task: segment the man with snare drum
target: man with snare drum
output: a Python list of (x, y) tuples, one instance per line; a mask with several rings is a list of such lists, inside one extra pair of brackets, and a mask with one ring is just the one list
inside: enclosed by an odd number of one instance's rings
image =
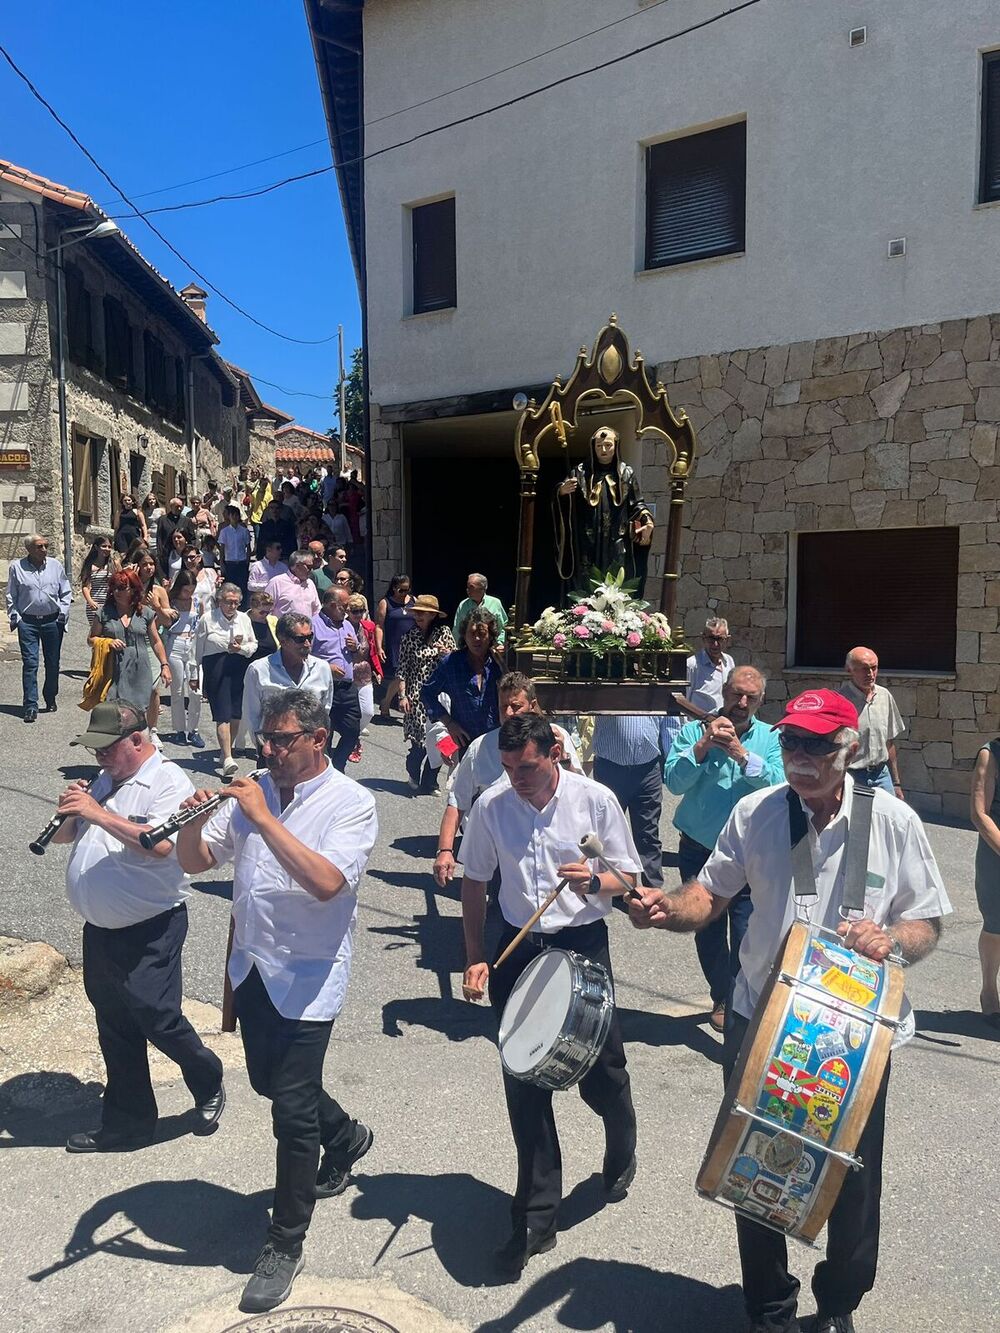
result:
[[(848, 768), (858, 749), (857, 711), (839, 692), (817, 689), (794, 697), (778, 724), (787, 783), (747, 796), (735, 807), (699, 877), (669, 895), (653, 889), (629, 904), (634, 925), (682, 932), (698, 930), (722, 915), (731, 899), (748, 883), (753, 908), (740, 951), (741, 970), (726, 1023), (724, 1070), (727, 1080), (734, 1069), (743, 1035), (795, 916), (836, 931), (851, 950), (881, 962), (893, 953), (914, 964), (932, 951), (940, 935), (941, 918), (952, 910), (920, 820), (909, 807), (880, 789), (874, 790), (862, 917), (848, 920), (841, 915), (845, 887), (847, 834), (858, 798)], [(852, 1314), (875, 1282), (877, 1258), (887, 1068), (856, 1150), (864, 1168), (849, 1173), (829, 1219), (826, 1257), (815, 1269), (812, 1285), (818, 1308), (814, 1333), (854, 1333)], [(785, 1235), (737, 1214), (737, 1227), (745, 1300), (754, 1333), (797, 1333), (798, 1282), (788, 1271)], [(807, 837), (816, 893), (799, 897), (798, 871), (793, 879), (792, 827), (800, 823)], [(906, 1002), (893, 1045), (900, 1045), (914, 1035), (913, 1014)]]
[[(560, 767), (561, 748), (549, 722), (535, 713), (512, 716), (500, 728), (499, 749), (509, 784), (491, 786), (472, 808), (463, 844), (462, 902), (467, 961), (462, 990), (466, 999), (480, 1000), (489, 979), (491, 1003), (498, 1020), (521, 973), (547, 948), (569, 950), (611, 971), (606, 920), (612, 897), (622, 889), (611, 873), (595, 874), (592, 864), (582, 858), (579, 841), (592, 831), (603, 841), (606, 857), (633, 884), (641, 866), (625, 818), (613, 794), (598, 783)], [(518, 1161), (518, 1180), (512, 1204), (513, 1235), (496, 1256), (499, 1269), (515, 1278), (533, 1255), (555, 1247), (556, 1217), (561, 1195), (561, 1158), (550, 1090), (504, 1075), (504, 1087)], [(583, 1099), (604, 1121), (606, 1144), (602, 1179), (609, 1202), (624, 1198), (635, 1173), (636, 1124), (621, 1032), (614, 1014), (604, 1047), (578, 1085)], [(484, 938), (486, 887), (498, 865), (501, 873), (499, 903), (505, 924), (498, 949), (502, 952), (561, 879), (570, 881), (507, 960), (492, 969), (485, 959)]]

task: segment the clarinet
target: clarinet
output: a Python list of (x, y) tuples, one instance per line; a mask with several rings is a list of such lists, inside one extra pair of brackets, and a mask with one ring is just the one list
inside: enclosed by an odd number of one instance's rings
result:
[[(52, 818), (40, 834), (37, 839), (29, 843), (29, 850), (34, 854), (39, 856), (44, 855), (47, 847), (55, 834), (69, 816), (57, 813)], [(93, 784), (93, 779), (84, 784), (81, 790), (88, 791)]]
[[(174, 836), (182, 827), (205, 814), (215, 810), (225, 800), (231, 798), (232, 794), (228, 789), (216, 793), (197, 805), (179, 810), (160, 826), (146, 830), (139, 834), (138, 841), (144, 849), (149, 850), (161, 842)], [(261, 778), (268, 770), (261, 769), (248, 775), (251, 781), (259, 782)]]

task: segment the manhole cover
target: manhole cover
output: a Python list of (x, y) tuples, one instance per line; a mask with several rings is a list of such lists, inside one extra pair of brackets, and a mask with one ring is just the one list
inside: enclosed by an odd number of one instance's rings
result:
[(400, 1333), (393, 1326), (374, 1316), (365, 1313), (338, 1307), (302, 1307), (289, 1308), (258, 1316), (230, 1327), (224, 1333)]

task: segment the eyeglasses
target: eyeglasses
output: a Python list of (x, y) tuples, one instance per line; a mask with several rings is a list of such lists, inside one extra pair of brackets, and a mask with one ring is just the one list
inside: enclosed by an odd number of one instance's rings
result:
[(303, 730), (289, 732), (258, 732), (254, 734), (258, 746), (262, 749), (266, 743), (274, 750), (280, 750), (287, 751), (297, 738), (310, 733)]
[(302, 634), (291, 634), (287, 637), (292, 641), (300, 645), (311, 643), (314, 637), (313, 633), (306, 633)]
[(803, 736), (787, 734), (783, 731), (779, 735), (779, 743), (782, 749), (791, 752), (800, 751), (805, 754), (816, 757), (831, 755), (842, 748), (838, 743), (819, 736)]
[(727, 635), (719, 635), (706, 633), (702, 636), (705, 642), (720, 643), (725, 643), (729, 636)]
[(338, 573), (335, 578), (334, 582), (341, 584), (349, 584), (350, 580), (349, 576), (346, 576)]

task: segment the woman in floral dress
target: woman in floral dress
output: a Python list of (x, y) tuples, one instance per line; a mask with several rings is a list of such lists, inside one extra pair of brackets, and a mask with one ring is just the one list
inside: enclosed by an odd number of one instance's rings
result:
[(433, 791), (437, 784), (438, 770), (426, 762), (425, 733), (427, 722), (426, 711), (420, 697), (421, 688), (441, 661), (456, 649), (455, 641), (441, 611), (436, 597), (423, 595), (414, 599), (406, 611), (416, 624), (400, 641), (396, 674), (399, 703), (404, 715), (404, 736), (410, 747), (405, 761), (410, 788), (427, 792)]

